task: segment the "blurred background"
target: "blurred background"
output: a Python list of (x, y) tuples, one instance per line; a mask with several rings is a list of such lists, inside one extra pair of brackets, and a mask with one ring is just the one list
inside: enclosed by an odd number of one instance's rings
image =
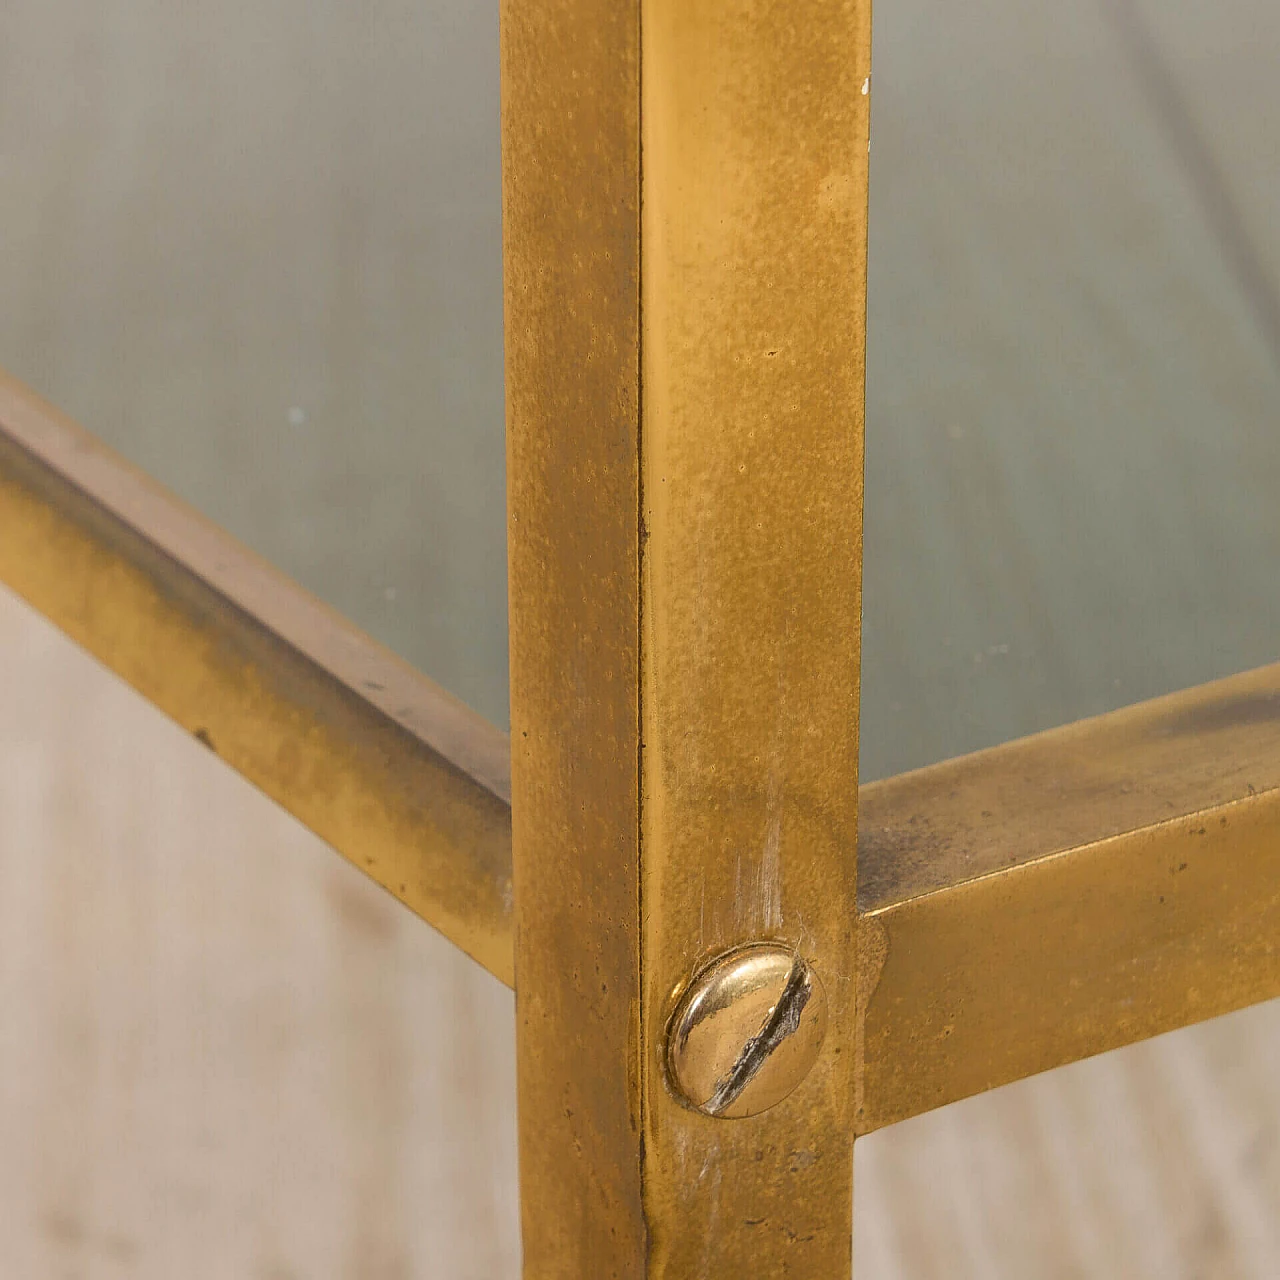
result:
[[(867, 780), (1276, 659), (1280, 648), (1280, 10), (1268, 0), (893, 1), (875, 15), (862, 769)], [(4, 0), (0, 7), (0, 363), (503, 727), (507, 721), (496, 7), (469, 0), (236, 0), (209, 7), (150, 0)], [(43, 1277), (497, 1277), (518, 1275), (512, 997), (17, 602), (0, 591), (0, 1275)], [(1275, 1003), (1003, 1089), (860, 1142), (856, 1197), (858, 1280), (1006, 1277), (1276, 1278), (1280, 1260), (1280, 1008)]]

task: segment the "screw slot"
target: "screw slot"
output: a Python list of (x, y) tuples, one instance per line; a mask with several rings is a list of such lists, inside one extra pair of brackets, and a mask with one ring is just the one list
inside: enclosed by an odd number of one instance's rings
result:
[(795, 952), (781, 945), (760, 943), (741, 947), (715, 960), (696, 975), (678, 1003), (668, 1029), (667, 1064), (670, 1081), (682, 1100), (705, 1115), (725, 1119), (751, 1116), (767, 1110), (788, 1096), (802, 1082), (818, 1056), (825, 1034), (827, 1017), (825, 993), (811, 966)]

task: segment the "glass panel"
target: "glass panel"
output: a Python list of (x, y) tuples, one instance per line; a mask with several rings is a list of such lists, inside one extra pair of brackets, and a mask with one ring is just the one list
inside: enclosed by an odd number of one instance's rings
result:
[(489, 717), (507, 724), (507, 690), (497, 5), (466, 0), (239, 0), (207, 6), (161, 0), (5, 0), (0, 26), (0, 364)]
[(1049, 0), (897, 0), (877, 6), (874, 59), (863, 736), (867, 780), (1276, 659), (1280, 635), (1280, 595), (1273, 578), (1280, 551), (1280, 125), (1280, 7), (1268, 0), (1111, 0), (1072, 6)]
[[(877, 10), (873, 132), (863, 776), (873, 777), (1273, 659), (1280, 594), (1266, 589), (1280, 543), (1280, 236), (1280, 172), (1270, 160), (1280, 125), (1280, 11), (1266, 0), (1112, 0), (1065, 8), (1048, 0), (896, 1)], [(496, 6), (461, 0), (276, 1), (191, 7), (147, 0), (8, 0), (0, 27), (0, 362), (499, 724), (507, 720)]]

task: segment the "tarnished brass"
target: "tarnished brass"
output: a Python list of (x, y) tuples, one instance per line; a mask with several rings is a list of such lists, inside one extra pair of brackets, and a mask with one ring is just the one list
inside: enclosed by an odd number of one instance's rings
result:
[(793, 950), (772, 943), (742, 947), (712, 962), (694, 978), (676, 1006), (668, 1032), (667, 1055), (671, 1082), (682, 1099), (706, 1115), (729, 1119), (753, 1116), (771, 1108), (790, 1094), (810, 1070), (822, 1047), (827, 1024), (826, 999), (822, 984), (806, 961)]
[(526, 1278), (643, 1277), (648, 1270), (641, 1150), (639, 727), (640, 510), (639, 506), (640, 30), (637, 0), (501, 0), (504, 267), (514, 875), (516, 894), (517, 1059), (523, 1268)]
[(853, 1137), (970, 1094), (1280, 993), (1280, 667), (1265, 669), (857, 790), (869, 2), (839, 0), (794, 8), (735, 0), (502, 0), (512, 710), (511, 741), (128, 467), (20, 386), (0, 376), (0, 579), (507, 984), (517, 979), (525, 1275), (530, 1277), (843, 1276), (849, 1274)]
[[(1280, 667), (1258, 671), (863, 788), (860, 915), (865, 1036), (855, 1085), (861, 1133), (1002, 1083), (1279, 994), (1280, 867)], [(0, 379), (0, 578), (508, 984), (512, 983), (509, 787), (505, 738), (116, 458), (19, 385)]]
[(862, 791), (860, 914), (865, 1030), (857, 1124), (861, 1133), (1026, 1076), (1280, 994), (1280, 667), (1275, 665), (869, 786)]
[[(513, 817), (520, 1134), (525, 1270), (529, 1277), (846, 1276), (851, 1264), (853, 1073), (855, 898), (867, 150), (870, 4), (860, 0), (794, 7), (676, 0), (505, 0), (502, 11)], [(789, 1097), (758, 1116), (726, 1124), (685, 1107), (670, 1093), (662, 1054), (673, 989), (712, 957), (750, 941), (794, 939), (825, 980), (830, 1044)]]
[(506, 736), (147, 479), (17, 383), (0, 374), (0, 579), (216, 753), (502, 980), (511, 983), (509, 751)]

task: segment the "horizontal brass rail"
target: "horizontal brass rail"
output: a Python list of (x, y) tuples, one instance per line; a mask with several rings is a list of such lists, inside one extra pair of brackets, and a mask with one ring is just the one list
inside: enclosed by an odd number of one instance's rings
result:
[(236, 769), (508, 985), (512, 984), (509, 748), (507, 737), (89, 437), (26, 389), (0, 374), (0, 579)]
[(865, 1018), (859, 1132), (865, 1132), (1035, 1073), (1280, 995), (1280, 666), (1271, 666), (864, 787), (860, 795), (860, 919)]
[[(863, 1025), (857, 1128), (863, 1133), (1022, 1077), (1280, 994), (1280, 665), (1228, 679), (861, 788), (859, 912)], [(513, 983), (509, 745), (504, 735), (122, 461), (25, 389), (0, 375), (0, 580), (510, 987)]]

